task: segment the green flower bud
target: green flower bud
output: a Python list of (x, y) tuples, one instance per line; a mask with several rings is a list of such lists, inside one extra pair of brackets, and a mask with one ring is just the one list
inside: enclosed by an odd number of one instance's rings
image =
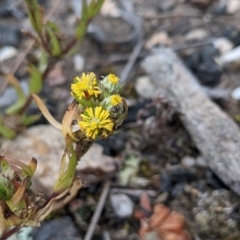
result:
[(116, 75), (112, 74), (110, 74), (104, 78), (101, 82), (101, 87), (102, 85), (103, 90), (107, 90), (109, 92), (107, 93), (114, 94), (118, 94), (121, 90), (121, 86), (119, 80), (119, 79)]

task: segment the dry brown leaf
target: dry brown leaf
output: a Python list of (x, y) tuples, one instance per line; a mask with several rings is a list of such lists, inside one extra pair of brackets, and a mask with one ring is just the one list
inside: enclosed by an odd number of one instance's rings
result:
[(184, 227), (185, 226), (185, 222), (184, 217), (180, 214), (176, 212), (172, 212), (165, 220), (161, 225), (159, 228), (159, 231), (165, 232), (166, 231), (170, 231), (175, 233), (179, 233)]
[(154, 213), (151, 217), (149, 221), (149, 224), (154, 228), (156, 228), (160, 226), (170, 214), (170, 209), (165, 206), (161, 204), (159, 204), (154, 207)]

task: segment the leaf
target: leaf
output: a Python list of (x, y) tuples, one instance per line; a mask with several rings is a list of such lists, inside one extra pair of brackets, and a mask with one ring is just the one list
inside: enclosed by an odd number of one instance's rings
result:
[(29, 88), (31, 93), (39, 93), (42, 89), (42, 75), (40, 71), (37, 67), (30, 63), (28, 65), (28, 69), (27, 69), (30, 74), (29, 84)]
[(31, 94), (33, 98), (38, 106), (40, 110), (44, 116), (49, 122), (51, 124), (58, 129), (62, 130), (62, 125), (53, 118), (53, 116), (52, 116), (43, 102), (37, 95), (33, 94)]
[(92, 0), (90, 4), (88, 9), (89, 11), (89, 16), (92, 18), (96, 16), (99, 12), (104, 1), (105, 0)]
[(28, 126), (37, 121), (42, 116), (39, 114), (35, 115), (28, 115), (30, 116), (25, 115), (23, 116), (21, 122), (24, 126)]
[(82, 2), (82, 16), (80, 21), (79, 19), (79, 23), (76, 29), (76, 33), (75, 33), (77, 38), (79, 39), (77, 40), (82, 40), (84, 35), (85, 35), (86, 31), (89, 18), (88, 13), (88, 7), (87, 2), (88, 1), (84, 0)]
[(6, 113), (9, 114), (13, 114), (18, 112), (25, 104), (27, 100), (27, 96), (25, 95), (19, 82), (12, 74), (9, 74), (5, 75), (5, 77), (10, 84), (14, 87), (17, 94), (18, 99), (17, 102), (8, 108), (6, 109)]
[(15, 137), (16, 135), (16, 134), (13, 130), (2, 125), (0, 125), (0, 135), (1, 135), (6, 138), (9, 139), (11, 139)]
[(48, 59), (47, 55), (45, 51), (41, 51), (41, 54), (39, 60), (39, 70), (42, 72), (44, 72), (46, 69), (48, 65)]
[(42, 29), (43, 25), (43, 17), (44, 13), (43, 8), (39, 5), (37, 0), (25, 0), (26, 6), (27, 4), (28, 12), (28, 16), (32, 26), (37, 33), (40, 34), (41, 34)]
[(139, 169), (139, 165), (141, 161), (141, 159), (139, 157), (135, 156), (130, 156), (125, 160), (123, 170), (120, 172), (119, 177), (119, 181), (120, 185), (124, 186), (127, 185), (132, 178), (135, 177)]
[(78, 105), (76, 101), (77, 100), (73, 100), (73, 101), (69, 106), (67, 110), (64, 115), (62, 122), (62, 129), (63, 135), (65, 138), (68, 134), (73, 140), (78, 141), (78, 139), (74, 137), (72, 130), (72, 122), (78, 111)]
[(57, 36), (57, 35), (59, 32), (59, 30), (56, 24), (52, 22), (47, 22), (46, 28), (48, 35), (49, 38), (51, 43), (51, 53), (53, 57), (56, 57), (61, 55), (61, 45), (59, 40)]

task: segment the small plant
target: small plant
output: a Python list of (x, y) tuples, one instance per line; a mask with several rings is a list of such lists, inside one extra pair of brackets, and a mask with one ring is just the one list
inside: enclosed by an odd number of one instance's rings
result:
[(73, 29), (73, 36), (67, 36), (62, 32), (57, 24), (48, 20), (44, 13), (43, 7), (39, 5), (37, 0), (24, 0), (27, 7), (29, 20), (36, 34), (29, 32), (23, 32), (28, 36), (34, 39), (36, 47), (40, 52), (40, 56), (35, 63), (28, 62), (27, 69), (29, 76), (29, 94), (24, 93), (17, 79), (11, 74), (6, 74), (5, 77), (10, 84), (15, 88), (17, 95), (17, 99), (16, 103), (9, 107), (4, 114), (0, 114), (0, 135), (10, 139), (15, 137), (18, 132), (34, 122), (39, 118), (39, 115), (27, 115), (26, 111), (32, 100), (31, 93), (38, 94), (41, 92), (44, 82), (48, 74), (59, 60), (73, 53), (79, 49), (84, 38), (88, 25), (91, 21), (98, 13), (103, 3), (103, 0), (93, 0), (89, 1), (85, 0), (81, 1), (82, 7), (82, 15), (81, 19), (77, 19), (77, 24), (75, 29)]
[[(5, 239), (23, 226), (39, 226), (48, 214), (55, 210), (60, 208), (73, 198), (75, 197), (78, 191), (82, 186), (81, 180), (75, 176), (76, 167), (80, 158), (86, 153), (93, 142), (98, 139), (104, 139), (115, 133), (118, 126), (122, 124), (127, 115), (128, 108), (125, 99), (120, 96), (121, 86), (119, 82), (119, 78), (112, 73), (98, 81), (94, 73), (83, 73), (81, 77), (76, 77), (71, 86), (71, 94), (75, 98), (67, 109), (63, 118), (62, 123), (57, 122), (51, 115), (41, 99), (36, 94), (31, 94), (43, 114), (48, 120), (53, 125), (62, 131), (66, 146), (62, 158), (59, 176), (54, 186), (53, 192), (50, 198), (46, 199), (42, 194), (38, 193), (31, 189), (31, 179), (37, 166), (37, 160), (33, 158), (27, 166), (19, 161), (3, 156), (3, 153), (0, 154), (0, 227), (1, 240)], [(53, 165), (55, 160), (53, 159)]]

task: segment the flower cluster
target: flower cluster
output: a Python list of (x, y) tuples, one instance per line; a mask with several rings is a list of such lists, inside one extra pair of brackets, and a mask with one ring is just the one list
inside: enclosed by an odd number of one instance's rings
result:
[(101, 80), (97, 80), (95, 73), (89, 73), (87, 74), (83, 73), (81, 77), (75, 77), (74, 81), (71, 85), (71, 93), (74, 98), (79, 105), (80, 113), (80, 117), (78, 123), (81, 132), (90, 140), (94, 140), (107, 137), (113, 133), (117, 126), (119, 126), (127, 115), (127, 106), (126, 102), (119, 94), (121, 90), (121, 86), (118, 78), (115, 74), (110, 74)]

